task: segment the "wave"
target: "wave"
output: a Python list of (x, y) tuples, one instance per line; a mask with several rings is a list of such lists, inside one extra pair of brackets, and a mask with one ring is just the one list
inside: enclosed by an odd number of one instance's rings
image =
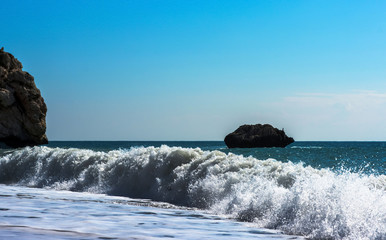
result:
[(264, 160), (216, 151), (204, 151), (198, 148), (169, 147), (164, 145), (160, 147), (142, 147), (106, 152), (98, 152), (90, 150), (37, 147), (21, 149), (0, 158), (0, 183), (25, 185), (33, 187), (50, 188), (60, 190), (83, 191), (139, 198), (144, 198), (172, 203), (176, 205), (206, 209), (214, 213), (228, 216), (241, 221), (253, 222), (262, 227), (281, 230), (288, 234), (298, 234), (315, 239), (386, 239), (386, 176), (367, 175), (345, 171), (337, 173), (327, 169), (318, 170), (301, 164), (285, 163), (270, 159)]
[(324, 147), (320, 146), (292, 146), (289, 148), (296, 149), (321, 149)]

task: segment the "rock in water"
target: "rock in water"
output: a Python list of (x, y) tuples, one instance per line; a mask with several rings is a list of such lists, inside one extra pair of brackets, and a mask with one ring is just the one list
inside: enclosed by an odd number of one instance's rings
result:
[(30, 74), (22, 70), (22, 64), (11, 54), (4, 51), (2, 47), (0, 50), (0, 141), (11, 147), (18, 147), (36, 145), (48, 143), (46, 135), (46, 122), (45, 120), (47, 109), (45, 102), (35, 84), (34, 79)]
[(294, 142), (293, 138), (289, 137), (285, 134), (284, 130), (280, 130), (268, 124), (257, 124), (255, 125), (243, 125), (233, 132), (227, 135), (224, 140), (226, 145), (230, 148), (247, 148), (270, 147), (284, 147)]

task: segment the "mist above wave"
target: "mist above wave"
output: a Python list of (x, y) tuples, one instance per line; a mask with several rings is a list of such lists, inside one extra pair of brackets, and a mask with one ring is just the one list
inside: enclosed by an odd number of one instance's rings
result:
[(217, 151), (204, 151), (198, 149), (162, 146), (132, 148), (128, 150), (116, 150), (108, 152), (99, 152), (88, 150), (40, 147), (26, 148), (16, 151), (1, 158), (0, 163), (0, 183), (25, 185), (35, 187), (46, 187), (63, 190), (84, 191), (164, 201), (178, 205), (207, 209), (218, 214), (225, 214), (242, 221), (254, 222), (263, 227), (278, 229), (290, 234), (300, 234), (311, 238), (354, 239), (362, 238), (377, 239), (386, 238), (386, 176), (363, 175), (346, 171), (338, 174), (327, 169), (319, 170), (290, 162), (284, 163), (271, 159), (263, 160)]

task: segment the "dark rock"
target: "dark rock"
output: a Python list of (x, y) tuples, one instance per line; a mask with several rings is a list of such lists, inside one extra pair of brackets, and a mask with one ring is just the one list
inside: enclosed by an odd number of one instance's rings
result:
[(48, 143), (46, 135), (46, 122), (45, 120), (47, 109), (45, 102), (35, 84), (34, 79), (30, 74), (22, 70), (22, 65), (12, 54), (5, 52), (3, 48), (0, 49), (0, 141), (11, 147), (20, 147), (44, 144)]
[(268, 124), (258, 124), (254, 125), (243, 125), (233, 132), (227, 135), (224, 140), (226, 145), (230, 148), (247, 148), (270, 147), (284, 147), (294, 142), (293, 138), (289, 137), (285, 134), (284, 130), (280, 130), (275, 128)]

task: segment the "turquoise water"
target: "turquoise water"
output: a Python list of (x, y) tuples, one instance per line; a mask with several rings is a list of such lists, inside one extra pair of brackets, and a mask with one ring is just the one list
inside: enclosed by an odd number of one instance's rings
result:
[[(289, 239), (285, 234), (301, 236), (312, 239), (386, 239), (386, 142), (296, 142), (284, 148), (240, 149), (227, 149), (223, 142), (52, 142), (46, 146), (3, 151), (0, 160), (0, 181), (2, 192), (9, 192), (0, 196), (0, 204), (4, 206), (0, 212), (0, 238), (7, 236), (34, 238), (36, 234), (49, 238), (53, 236), (60, 239), (77, 239), (81, 234), (85, 239), (110, 238), (122, 239), (138, 237), (142, 239), (161, 238), (196, 239), (240, 238)], [(110, 209), (113, 198), (118, 198), (125, 204), (117, 206), (117, 211)], [(181, 228), (173, 224), (167, 224), (168, 221), (181, 222)], [(138, 204), (142, 209), (133, 210)], [(208, 228), (215, 221), (217, 226)], [(173, 216), (182, 210), (179, 217)], [(134, 211), (134, 216), (128, 213)]]

